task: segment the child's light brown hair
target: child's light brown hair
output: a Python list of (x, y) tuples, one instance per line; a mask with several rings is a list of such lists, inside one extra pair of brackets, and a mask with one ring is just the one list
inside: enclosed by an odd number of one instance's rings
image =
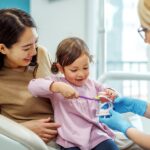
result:
[(87, 55), (89, 58), (90, 62), (92, 62), (92, 57), (89, 52), (89, 49), (85, 42), (81, 39), (77, 37), (69, 37), (71, 38), (67, 38), (60, 42), (60, 43), (57, 48), (56, 57), (56, 61), (52, 64), (51, 71), (54, 73), (58, 73), (58, 69), (56, 64), (58, 63), (63, 67), (67, 66), (71, 64), (78, 58), (83, 54)]

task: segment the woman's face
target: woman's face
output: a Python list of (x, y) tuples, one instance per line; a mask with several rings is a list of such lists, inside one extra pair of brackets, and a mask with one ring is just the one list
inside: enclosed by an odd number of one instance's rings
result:
[(35, 28), (31, 28), (27, 27), (24, 32), (21, 36), (17, 43), (16, 43), (10, 48), (5, 47), (4, 50), (3, 54), (5, 54), (4, 63), (5, 66), (8, 67), (13, 68), (24, 67), (29, 65), (31, 61), (33, 56), (36, 55), (36, 47), (38, 36), (38, 35)]

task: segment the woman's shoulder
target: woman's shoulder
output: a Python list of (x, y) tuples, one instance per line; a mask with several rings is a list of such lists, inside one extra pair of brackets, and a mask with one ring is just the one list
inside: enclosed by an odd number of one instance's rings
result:
[(45, 56), (50, 55), (50, 54), (47, 49), (47, 48), (41, 45), (38, 45), (37, 51), (38, 55), (43, 56)]
[(46, 76), (50, 74), (51, 62), (52, 62), (51, 59), (50, 55), (48, 51), (44, 46), (38, 45), (37, 54), (37, 58), (38, 68), (37, 72), (36, 77), (41, 77)]
[(47, 52), (46, 46), (45, 48), (43, 45), (38, 45), (37, 47), (38, 51), (43, 52), (43, 53)]
[(37, 50), (37, 57), (38, 63), (41, 59), (43, 62), (43, 59), (45, 59), (51, 62), (51, 57), (49, 51), (46, 49), (47, 48), (41, 45), (38, 45)]

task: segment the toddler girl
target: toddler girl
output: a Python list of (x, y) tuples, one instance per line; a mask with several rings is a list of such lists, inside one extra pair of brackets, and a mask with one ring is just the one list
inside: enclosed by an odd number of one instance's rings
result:
[[(58, 46), (56, 54), (56, 62), (54, 62), (51, 69), (54, 74), (46, 78), (42, 78), (36, 79), (31, 80), (29, 87), (30, 92), (35, 96), (49, 98), (51, 101), (54, 109), (54, 113), (55, 121), (62, 125), (58, 130), (58, 135), (56, 141), (57, 144), (59, 144), (62, 150), (119, 150), (113, 140), (114, 136), (109, 128), (99, 121), (99, 119), (96, 115), (98, 109), (98, 105), (99, 101), (93, 100), (84, 99), (83, 97), (89, 97), (94, 98), (99, 92), (103, 91), (111, 97), (115, 97), (116, 95), (115, 91), (109, 89), (105, 89), (103, 86), (88, 78), (89, 76), (89, 65), (92, 59), (87, 46), (84, 41), (76, 37), (72, 37), (63, 40)], [(55, 74), (59, 72), (62, 74)]]

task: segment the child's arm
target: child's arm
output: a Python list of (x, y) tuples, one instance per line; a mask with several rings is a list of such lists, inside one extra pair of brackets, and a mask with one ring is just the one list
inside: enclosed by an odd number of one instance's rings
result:
[(50, 94), (52, 94), (52, 93), (49, 89), (50, 86), (53, 82), (50, 77), (46, 77), (48, 78), (41, 78), (33, 79), (29, 82), (28, 89), (31, 93), (33, 96), (38, 97), (42, 97), (49, 98)]
[(65, 97), (67, 98), (71, 98), (78, 97), (78, 93), (76, 92), (74, 88), (67, 84), (63, 82), (57, 82), (57, 81), (55, 82), (49, 78), (37, 78), (39, 79), (35, 79), (31, 80), (28, 86), (29, 91), (33, 94), (31, 95), (42, 97), (47, 97), (47, 98), (52, 94), (55, 92), (60, 93)]

